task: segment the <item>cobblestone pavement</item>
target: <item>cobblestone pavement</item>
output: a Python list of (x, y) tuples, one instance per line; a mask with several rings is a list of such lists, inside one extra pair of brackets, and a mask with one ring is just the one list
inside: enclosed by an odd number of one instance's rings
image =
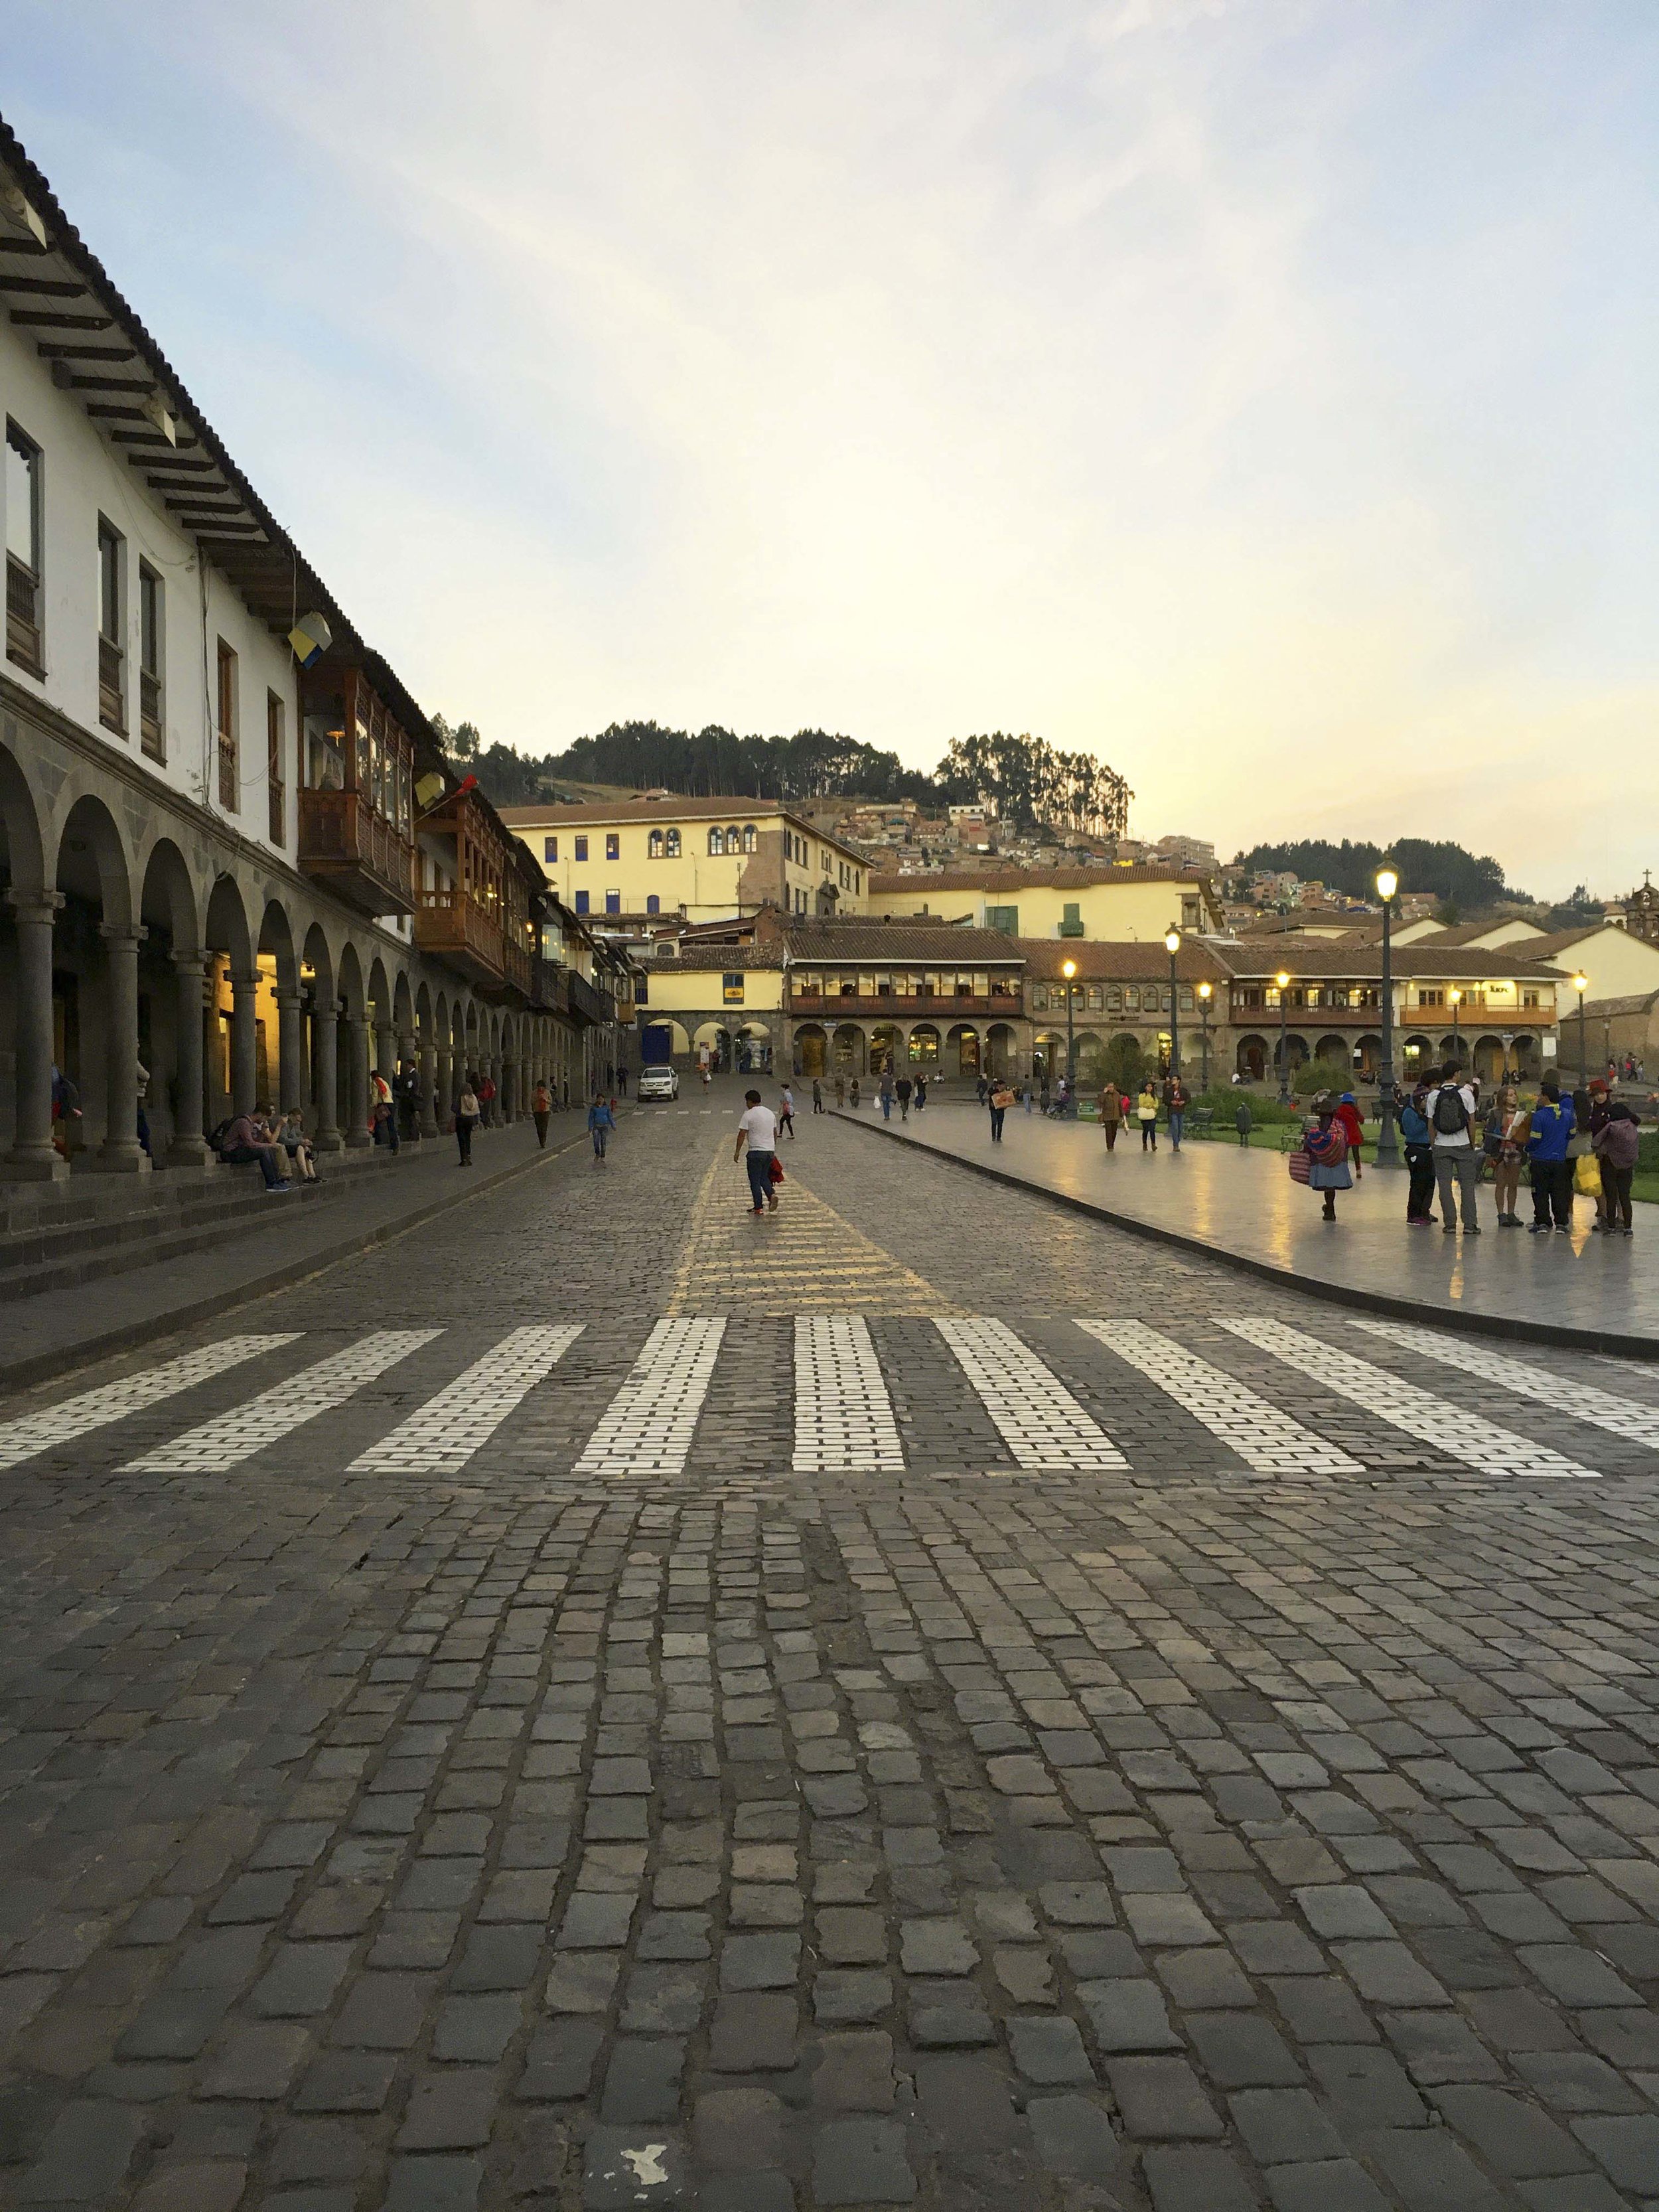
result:
[(6, 1612), (0, 1711), (0, 2199), (172, 2212), (690, 2205), (730, 2212), (868, 2204), (1200, 2212), (1659, 2207), (1659, 1650), (1654, 1542), (1659, 1371), (1374, 1324), (1157, 1249), (825, 1120), (803, 1123), (775, 1219), (750, 1220), (723, 1097), (627, 1115), (606, 1166), (578, 1156), (312, 1282), (11, 1402), (0, 1428)]

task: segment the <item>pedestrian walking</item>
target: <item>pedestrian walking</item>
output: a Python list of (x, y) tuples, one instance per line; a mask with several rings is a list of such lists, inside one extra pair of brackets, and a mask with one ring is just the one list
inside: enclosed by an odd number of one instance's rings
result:
[(472, 1164), (472, 1138), (481, 1115), (480, 1103), (470, 1076), (464, 1085), (457, 1102), (454, 1118), (454, 1128), (458, 1141), (459, 1167), (467, 1167)]
[(908, 1122), (913, 1086), (908, 1075), (900, 1075), (895, 1085), (895, 1093), (899, 1107), (902, 1122)]
[(1143, 1151), (1157, 1151), (1157, 1130), (1158, 1096), (1148, 1076), (1139, 1096), (1135, 1112), (1139, 1125)]
[(485, 1127), (493, 1127), (495, 1123), (497, 1087), (487, 1072), (477, 1087), (477, 1092), (482, 1119)]
[(919, 1073), (915, 1079), (913, 1102), (918, 1113), (925, 1109), (927, 1098), (927, 1084), (925, 1075)]
[(1024, 1104), (1026, 1114), (1030, 1115), (1033, 1109), (1033, 1088), (1031, 1083), (1028, 1081), (1022, 1087)]
[(1435, 1217), (1431, 1207), (1436, 1182), (1432, 1152), (1432, 1133), (1426, 1114), (1427, 1090), (1419, 1083), (1408, 1100), (1396, 1090), (1400, 1132), (1409, 1175), (1406, 1218), (1408, 1225), (1432, 1225)]
[(375, 1101), (371, 1110), (371, 1133), (375, 1145), (390, 1149), (395, 1154), (399, 1151), (400, 1142), (396, 1108), (388, 1091), (388, 1095)]
[(545, 1149), (552, 1104), (550, 1094), (545, 1082), (538, 1082), (532, 1094), (532, 1113), (538, 1136), (538, 1149)]
[(1480, 1235), (1476, 1196), (1481, 1157), (1475, 1148), (1473, 1133), (1478, 1103), (1474, 1087), (1461, 1079), (1462, 1069), (1450, 1060), (1443, 1066), (1438, 1082), (1426, 1093), (1425, 1114), (1431, 1133), (1431, 1147), (1443, 1235), (1455, 1234), (1460, 1210), (1464, 1235)]
[(816, 1078), (812, 1079), (811, 1091), (812, 1109), (814, 1115), (821, 1115), (826, 1112), (820, 1080)]
[(1042, 1113), (1046, 1118), (1049, 1114), (1051, 1100), (1051, 1088), (1049, 1077), (1046, 1068), (1041, 1079), (1039, 1101)]
[(1189, 1096), (1180, 1077), (1175, 1074), (1165, 1085), (1164, 1103), (1172, 1150), (1180, 1150), (1184, 1128), (1184, 1115), (1189, 1102)]
[(1248, 1099), (1241, 1097), (1235, 1113), (1235, 1123), (1241, 1147), (1249, 1147), (1253, 1124), (1252, 1112)]
[(629, 1069), (625, 1065), (619, 1070), (619, 1089), (621, 1097), (625, 1099), (628, 1095)]
[(978, 1102), (982, 1105), (986, 1103), (989, 1089), (986, 1076), (982, 1072), (976, 1075), (975, 1085), (975, 1096)]
[(1633, 1235), (1632, 1181), (1639, 1148), (1640, 1134), (1637, 1116), (1626, 1103), (1616, 1101), (1609, 1107), (1608, 1118), (1594, 1139), (1601, 1182), (1602, 1200), (1596, 1227), (1607, 1233), (1620, 1233), (1627, 1237)]
[(991, 1088), (988, 1094), (991, 1135), (993, 1143), (1002, 1143), (1005, 1116), (1008, 1109), (1014, 1102), (1014, 1095), (1005, 1083), (998, 1083)]
[(586, 1125), (592, 1138), (596, 1164), (606, 1160), (608, 1137), (616, 1126), (612, 1107), (603, 1094), (596, 1091), (589, 1106)]
[(1337, 1117), (1341, 1122), (1347, 1142), (1353, 1180), (1356, 1185), (1362, 1176), (1361, 1154), (1364, 1135), (1363, 1118), (1353, 1093), (1341, 1093), (1337, 1106)]
[(1526, 1118), (1520, 1109), (1517, 1095), (1512, 1085), (1500, 1087), (1487, 1114), (1483, 1130), (1483, 1152), (1492, 1163), (1498, 1224), (1501, 1226), (1522, 1226), (1517, 1210), (1519, 1181), (1522, 1161)]
[(787, 1083), (781, 1086), (781, 1104), (778, 1117), (781, 1130), (787, 1132), (792, 1141), (795, 1139), (794, 1122), (794, 1109), (792, 1089)]
[(1550, 1073), (1541, 1079), (1540, 1097), (1530, 1111), (1527, 1142), (1534, 1217), (1528, 1233), (1547, 1233), (1553, 1229), (1571, 1233), (1572, 1201), (1572, 1164), (1567, 1152), (1576, 1127), (1572, 1102), (1561, 1100), (1558, 1077)]
[(860, 1109), (860, 1086), (859, 1078), (854, 1077), (850, 1083), (850, 1106), (854, 1110)]
[(1102, 1085), (1097, 1102), (1097, 1115), (1104, 1137), (1108, 1153), (1114, 1152), (1123, 1116), (1123, 1103), (1115, 1080), (1109, 1079)]
[(136, 1079), (137, 1133), (143, 1152), (153, 1158), (152, 1146), (146, 1110), (147, 1096), (150, 1076), (149, 1070), (140, 1061), (136, 1064)]
[(883, 1070), (878, 1085), (878, 1093), (883, 1120), (890, 1121), (896, 1093), (896, 1085), (890, 1066)]
[(1304, 1132), (1303, 1146), (1310, 1159), (1309, 1186), (1323, 1194), (1322, 1220), (1335, 1222), (1335, 1191), (1352, 1188), (1353, 1179), (1348, 1159), (1348, 1143), (1346, 1127), (1340, 1115), (1340, 1101), (1329, 1091), (1318, 1094), (1310, 1103), (1315, 1119)]
[(760, 1091), (752, 1090), (745, 1092), (745, 1109), (738, 1121), (733, 1155), (734, 1163), (747, 1150), (746, 1165), (753, 1215), (758, 1218), (764, 1211), (777, 1211), (776, 1181), (776, 1116), (763, 1105)]
[(842, 1073), (838, 1072), (834, 1080), (835, 1101), (838, 1109), (845, 1104), (846, 1079)]

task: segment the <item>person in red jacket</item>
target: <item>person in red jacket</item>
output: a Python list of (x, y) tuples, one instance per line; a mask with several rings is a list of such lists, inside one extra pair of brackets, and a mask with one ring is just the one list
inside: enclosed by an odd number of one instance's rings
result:
[(1334, 1118), (1340, 1122), (1347, 1139), (1349, 1158), (1356, 1183), (1361, 1177), (1361, 1149), (1364, 1133), (1363, 1119), (1352, 1093), (1344, 1093), (1341, 1097)]

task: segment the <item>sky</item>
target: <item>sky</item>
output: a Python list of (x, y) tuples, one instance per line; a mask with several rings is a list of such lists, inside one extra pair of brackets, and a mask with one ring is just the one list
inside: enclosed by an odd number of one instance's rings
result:
[(428, 708), (538, 755), (621, 719), (758, 732), (836, 729), (931, 767), (955, 735), (1002, 727), (1099, 754), (1133, 787), (1133, 831), (1211, 837), (1224, 857), (1262, 837), (1428, 836), (1493, 853), (1534, 896), (1626, 890), (1658, 860), (1659, 423), (1651, 373), (1659, 332), (1659, 10), (1648, 0), (363, 0), (230, 9), (220, 0), (9, 0), (4, 114), (243, 467), (356, 621)]

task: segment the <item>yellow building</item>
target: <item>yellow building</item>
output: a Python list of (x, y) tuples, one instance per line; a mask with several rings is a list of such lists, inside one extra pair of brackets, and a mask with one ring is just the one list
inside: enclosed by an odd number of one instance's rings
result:
[(823, 917), (866, 912), (870, 876), (865, 855), (776, 801), (727, 798), (700, 799), (662, 792), (627, 801), (501, 808), (501, 818), (526, 844), (559, 895), (576, 913), (623, 923), (675, 916), (690, 922), (719, 921), (772, 906), (791, 917)]
[(1074, 938), (1115, 942), (1148, 942), (1161, 939), (1172, 923), (1187, 933), (1219, 933), (1224, 926), (1213, 878), (1174, 866), (1138, 864), (1097, 868), (974, 869), (929, 873), (880, 873), (869, 878), (869, 912), (891, 918), (931, 915), (1028, 939)]
[(643, 1057), (647, 1064), (672, 1059), (684, 1066), (704, 1056), (715, 1072), (759, 1070), (784, 1066), (784, 951), (781, 942), (761, 945), (700, 945), (663, 939), (635, 977), (635, 1002)]

